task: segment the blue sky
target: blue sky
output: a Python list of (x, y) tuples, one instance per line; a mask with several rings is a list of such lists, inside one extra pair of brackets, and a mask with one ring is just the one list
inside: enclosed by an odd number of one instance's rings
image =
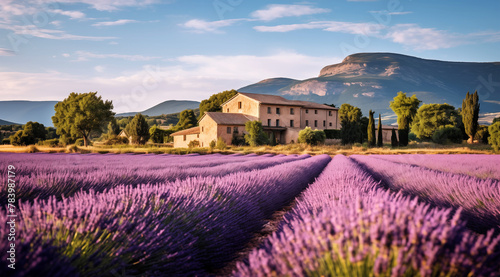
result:
[(488, 62), (500, 60), (500, 20), (498, 16), (500, 1), (413, 1), (395, 0), (351, 1), (345, 0), (300, 2), (280, 1), (220, 0), (193, 1), (117, 0), (26, 0), (22, 1), (0, 0), (0, 100), (62, 100), (71, 92), (98, 91), (103, 98), (113, 100), (116, 112), (143, 110), (165, 100), (202, 100), (219, 91), (238, 88), (267, 78), (284, 77), (303, 79), (317, 76), (323, 66), (340, 62), (349, 54), (361, 52), (392, 52), (439, 60)]

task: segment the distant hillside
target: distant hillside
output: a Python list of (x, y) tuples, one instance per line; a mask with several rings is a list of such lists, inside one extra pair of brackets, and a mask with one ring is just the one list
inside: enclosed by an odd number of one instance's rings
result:
[(0, 101), (0, 116), (3, 120), (12, 122), (16, 122), (20, 124), (24, 124), (29, 121), (36, 121), (43, 124), (47, 127), (53, 125), (51, 118), (55, 113), (54, 106), (59, 101)]
[(326, 66), (320, 72), (319, 76), (304, 80), (297, 80), (285, 78), (272, 78), (238, 89), (242, 92), (271, 94), (280, 95), (288, 99), (312, 101), (320, 103), (334, 104), (339, 107), (343, 103), (348, 103), (360, 107), (367, 116), (369, 108), (387, 117), (385, 124), (395, 122), (395, 117), (388, 104), (399, 91), (407, 92), (409, 96), (414, 94), (425, 103), (447, 103), (459, 108), (467, 91), (472, 92), (477, 89), (480, 95), (481, 113), (484, 117), (489, 112), (489, 118), (500, 115), (500, 62), (477, 63), (469, 62), (451, 62), (431, 60), (391, 53), (361, 53), (347, 56), (342, 63)]
[[(163, 102), (148, 109), (139, 113), (150, 116), (156, 116), (164, 114), (171, 114), (178, 113), (186, 109), (195, 109), (199, 108), (200, 102), (195, 101), (181, 100), (169, 100)], [(130, 112), (126, 113), (120, 113), (115, 116), (119, 117), (133, 116), (139, 112)]]
[(7, 121), (0, 119), (0, 125), (20, 125), (20, 124), (8, 121)]

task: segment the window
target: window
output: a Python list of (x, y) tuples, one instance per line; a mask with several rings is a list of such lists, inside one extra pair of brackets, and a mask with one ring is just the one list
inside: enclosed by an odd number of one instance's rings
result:
[(270, 114), (271, 114), (271, 107), (267, 107), (267, 113)]
[(197, 134), (197, 138), (199, 138), (199, 134)]
[(227, 108), (227, 113), (229, 113), (229, 108)]
[(329, 116), (332, 116), (332, 111), (329, 111)]
[(294, 120), (290, 120), (290, 127), (294, 127)]
[(329, 126), (332, 127), (332, 122), (331, 123), (330, 121)]
[(204, 126), (201, 127), (201, 132), (204, 132)]
[(324, 119), (323, 123), (323, 127), (326, 127), (326, 121)]
[(317, 120), (314, 120), (314, 127), (317, 127)]
[(292, 114), (293, 116), (294, 112), (294, 108), (290, 108), (290, 114)]
[(268, 119), (267, 122), (267, 126), (271, 126), (271, 119)]
[(186, 135), (183, 135), (183, 140), (186, 141)]
[(280, 108), (276, 108), (276, 114), (280, 114)]
[(317, 112), (319, 111), (315, 110), (315, 114), (319, 113)]
[(307, 108), (305, 111), (306, 115), (309, 111)]
[(306, 127), (307, 126), (309, 126), (309, 123), (307, 119), (305, 122)]
[(279, 119), (276, 119), (276, 126), (279, 127), (280, 126), (279, 123)]
[(231, 134), (231, 127), (227, 127), (227, 133), (230, 134)]
[(238, 102), (238, 109), (242, 109), (242, 102), (240, 102), (242, 101)]

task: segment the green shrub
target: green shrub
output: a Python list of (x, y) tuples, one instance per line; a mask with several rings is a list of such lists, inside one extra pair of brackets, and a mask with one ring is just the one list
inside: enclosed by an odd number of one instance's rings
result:
[(228, 147), (227, 146), (224, 140), (220, 137), (217, 140), (216, 144), (216, 148), (220, 150), (224, 150)]
[(1, 142), (1, 144), (6, 145), (10, 144), (10, 139), (8, 138), (4, 138)]
[(216, 140), (212, 140), (209, 144), (209, 148), (211, 149), (215, 148), (217, 143)]
[(55, 138), (56, 139), (50, 139), (38, 142), (37, 145), (49, 146), (50, 147), (55, 147), (59, 145), (59, 139)]
[(298, 142), (301, 143), (305, 143), (311, 145), (316, 145), (324, 142), (326, 138), (325, 132), (322, 130), (313, 130), (309, 127), (306, 127), (306, 128), (300, 131), (299, 133)]
[(29, 153), (34, 153), (39, 152), (39, 151), (35, 145), (29, 145), (27, 151)]
[(106, 140), (105, 144), (108, 145), (119, 145), (128, 144), (129, 142), (129, 140), (125, 137), (114, 136)]
[(494, 149), (495, 151), (499, 151), (500, 145), (500, 121), (498, 121), (488, 127), (488, 131), (490, 135), (488, 139), (489, 143)]
[(437, 129), (434, 133), (432, 137), (432, 140), (436, 143), (440, 144), (457, 143), (461, 143), (462, 141), (462, 134), (460, 129), (456, 127), (448, 126), (444, 126), (446, 127), (441, 127)]
[(188, 143), (188, 148), (192, 148), (199, 147), (200, 145), (199, 141), (197, 140), (193, 140)]
[(341, 131), (339, 130), (329, 129), (325, 129), (327, 130), (323, 130), (325, 134), (327, 140), (328, 139), (341, 139)]
[(474, 139), (486, 144), (488, 144), (488, 140), (489, 136), (488, 126), (484, 125), (479, 125), (479, 126), (475, 135)]

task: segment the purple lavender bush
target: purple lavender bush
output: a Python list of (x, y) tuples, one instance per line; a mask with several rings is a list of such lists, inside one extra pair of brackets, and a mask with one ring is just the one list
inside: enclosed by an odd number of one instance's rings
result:
[[(235, 172), (246, 172), (257, 169), (261, 169), (309, 157), (308, 155), (278, 156), (274, 157), (266, 156), (235, 156), (211, 155), (185, 156), (171, 155), (167, 156), (151, 155), (111, 155), (69, 154), (6, 154), (0, 153), (0, 175), (5, 176), (8, 163), (16, 166), (17, 190), (17, 196), (22, 200), (46, 199), (53, 195), (59, 199), (63, 196), (68, 197), (79, 191), (87, 191), (91, 189), (99, 191), (121, 185), (133, 185), (149, 183), (163, 183), (198, 176), (223, 176)], [(0, 204), (6, 199), (6, 190), (4, 185), (0, 191)]]
[[(206, 276), (232, 260), (256, 232), (262, 228), (265, 219), (288, 203), (318, 176), (331, 159), (326, 155), (312, 157), (295, 157), (295, 161), (286, 162), (267, 168), (233, 173), (219, 177), (190, 177), (165, 183), (129, 185), (119, 185), (99, 191), (92, 190), (75, 192), (73, 196), (59, 199), (55, 196), (31, 201), (20, 201), (18, 223), (19, 237), (17, 247), (23, 251), (23, 257), (34, 257), (25, 263), (20, 270), (14, 271), (16, 276), (113, 276), (125, 271), (128, 275), (151, 276)], [(0, 267), (7, 268), (7, 251), (0, 253)], [(4, 224), (0, 228), (0, 235), (5, 236), (9, 228)], [(7, 249), (7, 240), (1, 240), (0, 249)], [(0, 215), (7, 212), (0, 206)]]
[(296, 207), (286, 216), (282, 228), (267, 240), (263, 246), (251, 252), (246, 262), (239, 262), (232, 276), (498, 276), (500, 252), (499, 245), (500, 237), (494, 237), (491, 231), (486, 235), (477, 235), (466, 228), (459, 211), (452, 216), (450, 209), (433, 209), (415, 199), (392, 193), (384, 189), (366, 172), (348, 158), (337, 155), (329, 164), (315, 182), (308, 187), (298, 199)]
[(393, 191), (400, 191), (405, 194), (418, 197), (434, 206), (457, 209), (462, 207), (464, 217), (467, 219), (469, 227), (475, 231), (480, 233), (484, 233), (493, 228), (500, 232), (500, 181), (493, 179), (481, 179), (466, 175), (456, 174), (432, 170), (416, 166), (392, 162), (370, 156), (360, 156), (354, 155), (353, 158), (364, 166)]

